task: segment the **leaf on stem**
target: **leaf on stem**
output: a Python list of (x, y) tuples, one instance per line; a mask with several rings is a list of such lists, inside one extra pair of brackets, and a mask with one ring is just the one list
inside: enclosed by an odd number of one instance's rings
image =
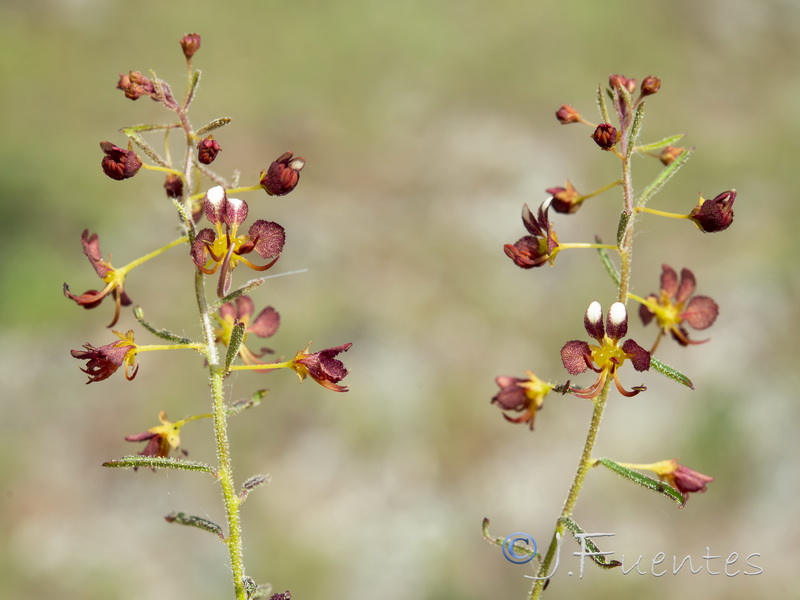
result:
[(640, 103), (637, 107), (631, 127), (630, 134), (627, 145), (627, 157), (630, 157), (634, 151), (635, 143), (640, 133), (644, 110), (644, 103)]
[(209, 132), (224, 126), (231, 122), (233, 120), (229, 117), (220, 117), (213, 120), (204, 126), (197, 130), (196, 135), (202, 137), (206, 135)]
[(626, 479), (646, 488), (663, 495), (673, 500), (681, 507), (685, 506), (686, 501), (684, 497), (680, 492), (664, 482), (651, 478), (629, 468), (620, 465), (611, 459), (605, 458), (601, 458), (596, 460), (593, 466), (600, 464)]
[(244, 502), (245, 500), (252, 491), (270, 482), (270, 475), (258, 474), (249, 478), (243, 483), (241, 491), (239, 495), (240, 502)]
[(676, 157), (674, 161), (663, 169), (659, 174), (641, 194), (636, 204), (640, 207), (644, 207), (651, 197), (655, 195), (676, 173), (690, 157), (694, 149), (688, 148)]
[(240, 287), (214, 302), (209, 308), (209, 314), (217, 311), (225, 303), (230, 302), (243, 295), (251, 292), (261, 286), (266, 280), (266, 278), (257, 278), (247, 282)]
[(600, 113), (601, 119), (603, 123), (609, 123), (610, 120), (606, 104), (602, 86), (598, 85), (597, 92), (597, 101), (598, 109)]
[(143, 311), (141, 307), (137, 306), (134, 310), (134, 316), (140, 324), (152, 334), (160, 338), (179, 344), (191, 344), (192, 340), (178, 335), (165, 329), (157, 329), (143, 318)]
[[(200, 81), (201, 75), (201, 71), (197, 70), (192, 73), (192, 78), (190, 84), (183, 106), (183, 111), (187, 110), (193, 99)], [(197, 132), (198, 135), (202, 136), (204, 134)]]
[(629, 222), (631, 217), (631, 213), (624, 211), (621, 214), (619, 223), (617, 231), (616, 240), (618, 247), (622, 245), (623, 239)]
[(176, 523), (181, 525), (194, 527), (217, 535), (221, 541), (225, 542), (225, 536), (221, 527), (215, 523), (207, 519), (191, 515), (187, 515), (181, 511), (176, 513), (172, 513), (164, 517), (167, 522), (172, 523)]
[(173, 123), (169, 124), (141, 124), (127, 127), (122, 129), (121, 132), (127, 136), (132, 133), (155, 131), (174, 129), (180, 128), (181, 127), (180, 123)]
[(122, 130), (125, 135), (137, 146), (152, 160), (159, 165), (166, 168), (170, 168), (167, 162), (162, 158), (158, 154), (137, 132), (133, 131), (129, 128)]
[(651, 356), (650, 366), (655, 370), (671, 379), (680, 383), (693, 390), (694, 388), (693, 384), (688, 377), (670, 366)]
[(484, 517), (482, 524), (482, 529), (483, 537), (490, 543), (499, 547), (503, 545), (504, 538), (495, 538), (490, 535), (489, 530), (490, 519)]
[(675, 144), (683, 138), (685, 134), (679, 134), (671, 136), (658, 141), (635, 147), (633, 152), (644, 153), (653, 152), (661, 149), (667, 146)]
[(561, 517), (557, 520), (561, 523), (572, 533), (576, 540), (590, 552), (592, 560), (598, 566), (605, 569), (610, 569), (623, 565), (620, 561), (615, 560), (607, 561), (606, 558), (589, 536), (577, 537), (585, 533), (575, 521), (569, 517)]
[[(599, 256), (607, 272), (616, 286), (619, 287), (620, 283), (620, 274), (610, 257), (607, 248), (597, 248)], [(602, 244), (602, 240), (599, 236), (595, 236), (595, 242), (598, 244)]]
[(231, 330), (230, 339), (226, 353), (225, 366), (225, 372), (228, 372), (232, 363), (238, 354), (242, 342), (245, 334), (245, 324), (240, 321), (236, 321)]
[(135, 455), (131, 456), (126, 456), (118, 459), (105, 462), (101, 466), (112, 468), (141, 468), (164, 469), (170, 469), (205, 472), (209, 473), (216, 477), (216, 471), (209, 465), (202, 463), (175, 458), (168, 457), (148, 456)]
[(266, 396), (270, 391), (267, 389), (260, 389), (253, 393), (250, 399), (244, 399), (236, 401), (227, 407), (227, 412), (228, 416), (232, 416), (238, 414), (244, 410), (258, 406), (261, 402), (262, 398)]

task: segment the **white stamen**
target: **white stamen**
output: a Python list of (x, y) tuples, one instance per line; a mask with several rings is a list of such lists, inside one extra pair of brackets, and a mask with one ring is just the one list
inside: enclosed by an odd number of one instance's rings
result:
[(216, 186), (209, 189), (206, 194), (206, 198), (212, 205), (217, 206), (221, 205), (225, 198), (225, 189), (221, 186)]
[(620, 325), (626, 321), (627, 317), (627, 312), (624, 304), (620, 302), (616, 302), (609, 308), (609, 323), (616, 326)]
[(587, 320), (591, 323), (597, 323), (601, 322), (602, 316), (602, 308), (599, 302), (593, 301), (588, 308), (586, 312), (586, 316)]

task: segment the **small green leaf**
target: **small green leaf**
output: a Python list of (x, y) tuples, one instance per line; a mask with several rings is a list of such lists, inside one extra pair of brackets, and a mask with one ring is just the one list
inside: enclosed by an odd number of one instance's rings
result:
[(684, 137), (684, 134), (679, 134), (670, 136), (661, 140), (647, 144), (635, 147), (634, 152), (644, 153), (653, 152), (661, 149), (665, 147), (676, 143)]
[(142, 132), (157, 131), (181, 128), (181, 123), (172, 123), (170, 124), (142, 124), (126, 127), (120, 130), (127, 136), (131, 132)]
[(640, 207), (644, 207), (651, 197), (655, 195), (677, 172), (690, 157), (694, 149), (688, 148), (678, 155), (672, 163), (664, 168), (648, 187), (643, 191), (636, 203)]
[(608, 458), (599, 458), (594, 465), (600, 464), (626, 479), (646, 488), (661, 494), (673, 500), (683, 508), (686, 502), (683, 496), (680, 492), (669, 485), (656, 479), (651, 478), (629, 468), (623, 466)]
[(127, 137), (145, 153), (149, 158), (162, 167), (169, 168), (169, 166), (165, 160), (159, 156), (157, 152), (140, 136), (136, 132), (123, 129), (123, 131)]
[(630, 129), (630, 135), (627, 147), (627, 156), (630, 157), (635, 148), (635, 143), (639, 135), (643, 118), (645, 103), (640, 103), (635, 112), (633, 122)]
[(602, 122), (607, 123), (611, 122), (609, 116), (603, 93), (603, 89), (599, 84), (597, 90), (597, 95), (596, 99)]
[(655, 358), (651, 356), (650, 366), (655, 370), (671, 379), (680, 383), (693, 390), (694, 388), (693, 384), (689, 378), (685, 375)]
[(271, 595), (272, 588), (271, 584), (263, 584), (257, 585), (253, 579), (248, 576), (243, 576), (243, 586), (245, 590), (247, 600), (260, 600)]
[(244, 410), (258, 406), (263, 398), (269, 393), (269, 389), (260, 389), (253, 393), (250, 399), (244, 399), (236, 401), (227, 407), (227, 415), (232, 416), (238, 414)]
[(557, 520), (564, 525), (573, 535), (578, 542), (585, 546), (593, 555), (591, 557), (595, 564), (604, 569), (609, 569), (623, 565), (620, 561), (612, 560), (607, 562), (605, 557), (601, 552), (597, 546), (589, 536), (579, 537), (585, 533), (571, 517), (561, 517)]
[(245, 324), (242, 322), (237, 320), (234, 324), (231, 330), (230, 340), (228, 346), (226, 354), (225, 367), (226, 372), (229, 370), (232, 363), (238, 354), (242, 342), (245, 334)]
[(181, 525), (194, 527), (217, 535), (221, 541), (225, 541), (225, 536), (221, 527), (215, 523), (207, 519), (191, 515), (187, 515), (181, 511), (176, 513), (172, 513), (166, 516), (165, 520), (170, 523), (176, 523)]
[(490, 535), (489, 530), (490, 521), (488, 518), (484, 518), (482, 524), (482, 529), (483, 537), (490, 543), (501, 548), (504, 541), (504, 538), (495, 538)]
[(233, 120), (229, 117), (220, 117), (213, 120), (204, 126), (199, 129), (195, 134), (199, 136), (204, 136), (209, 132), (224, 126), (231, 122)]
[(242, 485), (242, 489), (239, 495), (240, 502), (244, 502), (244, 501), (252, 491), (270, 482), (270, 475), (258, 474), (247, 479)]
[(183, 106), (184, 110), (187, 110), (193, 99), (200, 81), (201, 75), (201, 71), (197, 70), (192, 73), (192, 78), (189, 89), (186, 96)]
[(133, 455), (135, 456), (126, 456), (119, 459), (104, 462), (101, 466), (112, 468), (135, 468), (170, 469), (206, 472), (216, 476), (215, 470), (207, 464), (175, 458), (165, 457)]
[[(620, 274), (610, 257), (608, 249), (604, 248), (598, 248), (598, 253), (603, 264), (607, 272), (617, 287), (620, 285)], [(599, 236), (595, 236), (595, 243), (602, 244), (602, 240)]]
[(190, 344), (193, 342), (190, 339), (179, 336), (165, 329), (157, 329), (143, 318), (143, 311), (141, 307), (137, 306), (134, 310), (134, 315), (141, 325), (151, 333), (163, 339), (180, 344)]
[(621, 246), (627, 227), (631, 217), (631, 212), (623, 211), (620, 216), (620, 220), (618, 225), (617, 234), (617, 245)]

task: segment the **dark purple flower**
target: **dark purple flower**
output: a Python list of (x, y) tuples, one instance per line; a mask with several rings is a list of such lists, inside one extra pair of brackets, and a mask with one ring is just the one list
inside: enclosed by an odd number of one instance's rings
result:
[(301, 157), (293, 157), (293, 152), (285, 152), (276, 161), (272, 162), (267, 171), (261, 171), (260, 184), (263, 189), (271, 196), (282, 196), (291, 192), (296, 186), (299, 180), (300, 172), (305, 164), (305, 160)]

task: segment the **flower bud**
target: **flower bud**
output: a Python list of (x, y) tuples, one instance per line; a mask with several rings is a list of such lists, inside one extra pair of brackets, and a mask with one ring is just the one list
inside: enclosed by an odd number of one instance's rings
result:
[(195, 32), (191, 34), (187, 34), (181, 38), (180, 42), (184, 55), (188, 61), (195, 54), (200, 49), (201, 41), (201, 36)]
[(165, 179), (164, 188), (168, 197), (175, 199), (180, 199), (183, 194), (183, 181), (180, 176), (173, 174), (168, 174)]
[(625, 88), (632, 95), (636, 89), (637, 83), (635, 79), (629, 79), (622, 75), (616, 74), (612, 74), (609, 78), (609, 85), (612, 89), (619, 88)]
[(612, 150), (620, 138), (620, 133), (610, 123), (603, 123), (598, 125), (591, 137), (600, 148), (606, 151)]
[(732, 223), (734, 214), (732, 208), (736, 195), (735, 189), (721, 193), (712, 200), (707, 200), (701, 197), (699, 203), (691, 212), (689, 216), (702, 231), (708, 233), (723, 231), (729, 227)]
[(580, 207), (584, 199), (571, 184), (568, 180), (565, 187), (559, 187), (547, 188), (546, 192), (552, 196), (552, 200), (550, 206), (557, 212), (564, 214), (568, 214), (575, 213)]
[(582, 121), (579, 113), (572, 107), (568, 105), (562, 105), (556, 113), (556, 117), (561, 124), (568, 124)]
[(208, 136), (199, 142), (198, 147), (198, 161), (203, 164), (210, 164), (214, 161), (221, 149), (219, 143), (215, 140), (213, 136)]
[(123, 180), (134, 176), (142, 166), (142, 162), (130, 147), (127, 151), (120, 148), (109, 142), (101, 142), (100, 146), (106, 156), (103, 159), (101, 165), (104, 172), (107, 176), (115, 180)]
[(154, 96), (155, 92), (155, 87), (149, 79), (141, 73), (137, 71), (132, 71), (127, 74), (121, 74), (117, 84), (117, 88), (123, 91), (126, 97), (132, 100), (135, 100), (144, 95)]
[(293, 158), (293, 152), (286, 152), (270, 165), (269, 169), (265, 173), (262, 169), (260, 177), (260, 186), (271, 196), (282, 196), (287, 194), (295, 188), (299, 180), (299, 174), (305, 164), (304, 158), (298, 157)]
[(685, 151), (685, 148), (668, 145), (662, 151), (659, 155), (660, 162), (666, 166), (672, 164), (677, 158), (681, 154)]
[(654, 94), (658, 92), (661, 84), (661, 80), (657, 77), (650, 75), (643, 80), (640, 88), (642, 97)]

